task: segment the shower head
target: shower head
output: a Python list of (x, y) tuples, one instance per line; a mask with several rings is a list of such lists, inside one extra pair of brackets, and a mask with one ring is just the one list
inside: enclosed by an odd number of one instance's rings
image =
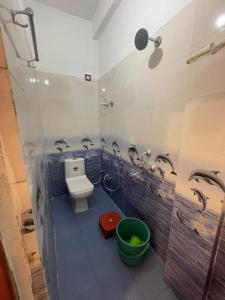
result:
[(162, 41), (162, 39), (159, 35), (156, 39), (149, 37), (148, 31), (146, 29), (142, 28), (138, 30), (135, 37), (135, 45), (138, 50), (142, 50), (146, 48), (149, 40), (153, 42), (154, 42), (155, 49), (156, 47), (157, 49), (160, 45)]

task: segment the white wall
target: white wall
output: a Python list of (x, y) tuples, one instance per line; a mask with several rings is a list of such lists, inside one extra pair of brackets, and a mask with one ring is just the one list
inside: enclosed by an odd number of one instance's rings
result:
[(100, 77), (129, 54), (134, 48), (134, 39), (136, 32), (139, 28), (144, 27), (148, 30), (150, 35), (154, 34), (157, 30), (189, 3), (191, 0), (138, 0), (123, 0), (112, 18), (100, 37), (98, 41), (99, 69), (99, 75)]
[(95, 13), (92, 20), (93, 34), (94, 36), (99, 27), (106, 15), (108, 11), (113, 4), (114, 0), (109, 0), (107, 1), (101, 0), (98, 5)]
[(37, 2), (29, 0), (24, 0), (26, 6), (30, 6), (34, 11), (34, 17), (40, 61), (38, 70), (58, 74), (62, 74), (80, 77), (83, 77), (85, 73), (92, 74), (95, 79), (98, 73), (97, 60), (97, 42), (92, 39), (92, 23), (88, 21)]
[[(97, 92), (97, 83), (96, 78), (98, 78), (97, 53), (97, 42), (92, 39), (92, 23), (88, 21), (32, 0), (24, 0), (26, 5), (31, 7), (34, 11), (34, 17), (40, 61), (39, 66), (36, 70), (38, 71), (38, 87), (44, 131), (46, 150), (50, 152), (58, 151), (54, 145), (54, 141), (62, 138), (67, 141), (70, 146), (67, 150), (73, 150), (81, 147), (80, 143), (81, 137), (90, 136), (96, 144), (99, 139), (99, 112)], [(93, 79), (90, 83), (84, 80), (84, 73), (92, 74)]]
[[(99, 111), (97, 81), (93, 81), (89, 82), (74, 76), (68, 76), (43, 72), (39, 72), (39, 92), (43, 123), (46, 143), (46, 150), (49, 152), (58, 152), (57, 148), (54, 144), (56, 140), (63, 139), (71, 146), (65, 150), (71, 151), (81, 149), (81, 139), (87, 136), (91, 138), (95, 145), (98, 145), (100, 132), (99, 125)], [(45, 84), (46, 80), (49, 84)]]
[(114, 14), (114, 13), (120, 4), (122, 0), (110, 0), (104, 1), (106, 0), (101, 0), (98, 5), (94, 15), (92, 19), (93, 35), (94, 39), (98, 39), (98, 38), (104, 30), (104, 29), (107, 25), (111, 19)]
[[(156, 33), (164, 37), (163, 50), (153, 51), (153, 46), (149, 46), (145, 50), (141, 51), (134, 50), (112, 69), (99, 79), (99, 93), (114, 102), (114, 106), (106, 111), (101, 106), (100, 115), (100, 127), (101, 137), (105, 138), (108, 146), (116, 139), (120, 147), (122, 158), (128, 159), (127, 151), (130, 144), (135, 144), (141, 154), (148, 149), (151, 149), (153, 158), (160, 153), (169, 153), (174, 165), (175, 169), (177, 168), (181, 140), (182, 120), (185, 106), (187, 86), (189, 77), (189, 67), (185, 62), (190, 53), (192, 34), (194, 7), (193, 3), (189, 5), (168, 22)], [(174, 181), (176, 177), (167, 172), (165, 175), (166, 180)], [(104, 94), (102, 91), (103, 87), (105, 90)], [(98, 100), (102, 102), (102, 97)]]
[[(72, 76), (81, 77), (86, 73), (91, 73), (96, 80), (100, 77), (129, 54), (134, 48), (134, 39), (136, 31), (142, 27), (146, 27), (152, 36), (156, 31), (190, 2), (192, 0), (160, 0), (156, 1), (150, 0), (123, 0), (97, 41), (93, 40), (93, 28), (96, 24), (96, 15), (93, 23), (32, 0), (25, 0), (25, 5), (34, 8), (35, 23), (40, 60), (38, 70), (58, 74), (63, 74)], [(97, 15), (102, 17), (105, 13), (105, 6), (102, 6), (103, 13), (99, 10)]]

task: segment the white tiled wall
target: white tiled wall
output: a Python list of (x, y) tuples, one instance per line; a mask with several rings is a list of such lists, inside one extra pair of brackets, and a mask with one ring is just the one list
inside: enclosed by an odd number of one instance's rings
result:
[[(202, 241), (212, 243), (215, 237), (222, 204), (223, 192), (214, 185), (210, 185), (204, 182), (187, 181), (191, 173), (194, 169), (202, 169), (210, 171), (219, 171), (218, 177), (225, 182), (224, 156), (225, 152), (225, 131), (224, 127), (225, 99), (224, 89), (225, 85), (225, 51), (222, 50), (214, 55), (204, 57), (191, 65), (187, 65), (186, 61), (190, 54), (205, 46), (210, 42), (225, 38), (225, 30), (216, 28), (215, 23), (218, 17), (225, 14), (224, 1), (206, 1), (196, 0), (191, 3), (157, 32), (163, 39), (161, 49), (154, 50), (152, 43), (143, 51), (134, 51), (112, 69), (99, 80), (99, 87), (100, 103), (103, 98), (114, 101), (114, 106), (106, 110), (100, 107), (100, 122), (101, 136), (105, 138), (107, 143), (111, 144), (114, 139), (118, 140), (123, 158), (128, 159), (127, 151), (129, 144), (136, 144), (140, 152), (150, 148), (153, 154), (153, 158), (159, 153), (170, 153), (178, 177), (166, 173), (166, 180), (173, 181), (176, 185), (176, 194), (175, 207), (172, 219), (171, 242), (177, 237), (177, 244), (169, 243), (170, 254), (173, 249), (187, 257), (183, 265), (182, 258), (178, 262), (175, 256), (170, 255), (167, 264), (166, 276), (178, 290), (182, 299), (191, 299), (189, 295), (194, 294), (196, 298), (203, 292), (206, 273), (200, 274), (198, 279), (202, 284), (189, 277), (198, 290), (191, 289), (189, 294), (187, 286), (179, 279), (188, 268), (194, 272), (198, 262), (207, 268), (210, 263), (211, 252), (210, 248), (200, 257), (195, 256), (195, 252), (185, 253), (185, 248), (182, 243), (182, 236), (178, 234), (180, 229), (176, 230), (176, 210), (180, 205), (183, 213), (189, 216), (188, 207), (201, 207), (191, 188), (199, 188), (209, 197), (206, 214), (196, 213), (193, 223), (201, 235)], [(197, 248), (201, 244), (195, 235), (192, 241)], [(171, 272), (176, 264), (177, 279)], [(182, 196), (186, 201), (184, 206), (178, 201)], [(105, 88), (105, 93), (101, 90)]]
[(97, 148), (99, 144), (99, 109), (97, 83), (96, 81), (86, 81), (82, 78), (71, 76), (41, 72), (38, 72), (39, 95), (41, 106), (41, 113), (44, 129), (44, 133), (46, 142), (47, 152), (57, 152), (54, 142), (59, 139), (63, 139), (71, 146), (67, 150), (71, 151), (81, 148), (81, 139), (88, 136), (92, 139)]
[[(127, 151), (129, 144), (136, 144), (141, 151), (151, 148), (153, 152), (153, 157), (160, 153), (170, 153), (176, 169), (178, 161), (179, 151), (182, 133), (182, 123), (189, 79), (189, 66), (185, 63), (190, 51), (193, 26), (194, 7), (193, 2), (180, 12), (177, 16), (172, 19), (156, 33), (162, 36), (163, 40), (162, 44), (159, 49), (155, 50), (151, 42), (146, 49), (142, 51), (134, 51), (99, 80), (99, 85), (100, 103), (105, 94), (106, 99), (114, 101), (114, 106), (106, 111), (101, 106), (100, 111), (101, 135), (110, 144), (113, 139), (117, 139), (122, 149), (122, 154), (125, 159), (127, 158)], [(107, 90), (103, 93), (102, 88)]]
[[(214, 55), (209, 55), (198, 60), (189, 66), (189, 78), (187, 90), (187, 99), (182, 117), (183, 121), (183, 126), (178, 167), (178, 177), (176, 183), (176, 195), (185, 199), (187, 207), (195, 207), (199, 205), (198, 199), (193, 194), (190, 188), (198, 188), (208, 197), (206, 213), (196, 214), (192, 221), (195, 227), (198, 230), (203, 241), (209, 241), (212, 247), (215, 238), (222, 208), (222, 201), (224, 197), (223, 191), (215, 185), (211, 185), (201, 180), (199, 182), (187, 180), (193, 170), (200, 169), (211, 171), (218, 171), (217, 176), (225, 183), (225, 130), (224, 126), (225, 100), (224, 88), (225, 84), (225, 75), (224, 70), (225, 52), (222, 50)], [(183, 284), (176, 279), (173, 273), (175, 260), (171, 254), (174, 251), (180, 251), (181, 255), (186, 258), (186, 266), (192, 270), (196, 267), (199, 262), (208, 267), (212, 259), (210, 247), (201, 257), (195, 257), (195, 246), (196, 250), (200, 244), (195, 234), (193, 234), (193, 252), (185, 253), (185, 248), (177, 244), (175, 245), (170, 241), (179, 240), (176, 229), (176, 210), (179, 206), (184, 214), (188, 215), (190, 210), (180, 203), (179, 198), (177, 197), (173, 214), (171, 236), (168, 250), (170, 254), (167, 263), (166, 276), (178, 291), (180, 289), (180, 297), (184, 299), (190, 299), (192, 293), (197, 300), (198, 291), (202, 296), (206, 278), (206, 274), (202, 274), (197, 280), (189, 277), (191, 286), (191, 280), (195, 284), (196, 288), (186, 289)], [(195, 0), (195, 15), (190, 53), (197, 51), (201, 48), (212, 42), (225, 38), (225, 31), (215, 26), (217, 18), (225, 13), (224, 1), (205, 1)], [(177, 263), (181, 269), (177, 268), (177, 277), (181, 276), (185, 267), (181, 258)], [(214, 225), (212, 225), (213, 220), (209, 218), (210, 214), (214, 214)], [(207, 226), (215, 226), (209, 230)], [(185, 243), (185, 236), (182, 242)]]
[(34, 16), (37, 39), (38, 44), (40, 61), (38, 64), (38, 71), (49, 72), (55, 74), (64, 74), (72, 76), (82, 77), (85, 73), (92, 74), (95, 80), (98, 78), (97, 44), (97, 41), (92, 38), (92, 22), (78, 17), (72, 14), (54, 8), (39, 1), (28, 0), (24, 0), (26, 6), (31, 7), (34, 11)]

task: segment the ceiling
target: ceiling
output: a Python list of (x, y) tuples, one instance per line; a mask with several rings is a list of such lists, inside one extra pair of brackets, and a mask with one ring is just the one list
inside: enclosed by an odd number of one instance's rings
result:
[(89, 20), (92, 20), (98, 4), (101, 0), (35, 0), (37, 1), (47, 5), (58, 9), (71, 14), (75, 15), (75, 16)]

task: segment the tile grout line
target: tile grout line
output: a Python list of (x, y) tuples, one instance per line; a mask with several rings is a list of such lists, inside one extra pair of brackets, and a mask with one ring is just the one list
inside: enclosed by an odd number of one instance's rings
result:
[(167, 289), (169, 288), (166, 286), (153, 300), (157, 300), (166, 290)]

